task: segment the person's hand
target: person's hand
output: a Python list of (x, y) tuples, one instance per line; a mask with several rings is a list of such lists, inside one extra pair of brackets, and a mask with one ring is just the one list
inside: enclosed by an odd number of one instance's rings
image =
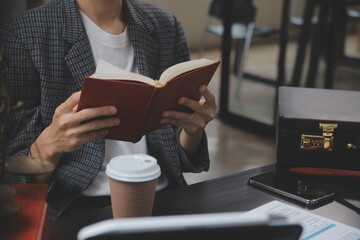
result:
[(110, 117), (116, 113), (116, 108), (112, 106), (108, 106), (84, 109), (78, 112), (76, 112), (77, 105), (80, 97), (80, 92), (76, 92), (69, 97), (65, 102), (56, 108), (51, 124), (41, 133), (36, 141), (37, 147), (31, 146), (31, 155), (38, 155), (36, 156), (55, 163), (60, 159), (62, 153), (75, 151), (82, 147), (86, 143), (95, 139), (105, 136), (108, 132), (107, 128), (119, 125), (120, 119)]
[(167, 111), (162, 114), (161, 124), (173, 124), (183, 128), (182, 136), (180, 140), (183, 147), (190, 151), (196, 150), (204, 131), (205, 127), (210, 121), (214, 119), (217, 106), (214, 94), (204, 85), (200, 87), (199, 91), (204, 98), (199, 101), (195, 101), (186, 97), (182, 97), (179, 99), (179, 103), (192, 109), (195, 111), (191, 114), (174, 111)]

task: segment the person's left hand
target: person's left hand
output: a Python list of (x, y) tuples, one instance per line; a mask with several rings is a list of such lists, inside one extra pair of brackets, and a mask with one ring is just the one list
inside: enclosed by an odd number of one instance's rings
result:
[(181, 104), (190, 108), (195, 111), (191, 114), (174, 111), (167, 111), (162, 114), (161, 124), (173, 124), (183, 128), (186, 134), (190, 136), (201, 136), (206, 126), (210, 121), (214, 119), (217, 106), (214, 94), (204, 85), (199, 88), (199, 91), (203, 97), (200, 101), (196, 101), (182, 96), (179, 100), (179, 104)]

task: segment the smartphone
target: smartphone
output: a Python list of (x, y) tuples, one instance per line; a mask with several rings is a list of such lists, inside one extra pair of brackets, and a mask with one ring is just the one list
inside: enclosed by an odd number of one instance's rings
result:
[(253, 185), (276, 193), (290, 198), (299, 201), (308, 205), (317, 204), (324, 201), (331, 200), (334, 198), (334, 192), (332, 191), (320, 188), (312, 184), (303, 181), (294, 176), (294, 177), (273, 172), (268, 172), (255, 176), (250, 177), (248, 180), (249, 185)]

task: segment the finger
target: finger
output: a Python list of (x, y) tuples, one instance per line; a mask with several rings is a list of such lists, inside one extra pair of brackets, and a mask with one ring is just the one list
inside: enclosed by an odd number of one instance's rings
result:
[(206, 104), (207, 108), (209, 108), (215, 111), (216, 111), (217, 107), (216, 103), (215, 96), (205, 85), (202, 85), (199, 89), (199, 91), (205, 99), (204, 103), (204, 100), (196, 101), (193, 100), (185, 97), (181, 97), (178, 102), (181, 104), (190, 108), (196, 112), (199, 112), (204, 105), (205, 104)]
[(109, 130), (107, 129), (100, 129), (100, 130), (88, 132), (84, 134), (83, 134), (79, 137), (79, 141), (83, 144), (96, 139), (99, 138), (105, 137), (109, 132)]
[(180, 104), (188, 107), (194, 111), (196, 112), (200, 110), (203, 105), (202, 106), (201, 102), (193, 100), (189, 98), (183, 97), (181, 97), (178, 102)]
[(164, 118), (160, 120), (161, 124), (171, 124), (184, 128), (188, 125), (190, 124), (185, 122), (174, 118)]
[[(195, 111), (194, 112), (192, 115), (187, 114), (190, 116), (195, 115), (197, 115), (202, 116), (200, 117), (208, 122), (214, 119), (215, 116), (216, 106), (207, 106), (206, 101), (204, 104), (204, 100), (200, 100), (199, 102), (192, 100), (188, 98), (182, 97), (179, 101), (179, 103), (188, 107)], [(166, 113), (163, 117), (167, 117), (167, 114), (171, 114), (169, 116), (178, 118), (173, 114), (180, 113), (178, 112), (170, 111), (166, 111), (170, 113)]]
[(208, 121), (204, 118), (199, 115), (193, 114), (188, 114), (180, 112), (172, 111), (167, 111), (162, 114), (163, 119), (162, 117), (161, 121), (179, 126), (184, 127), (184, 124), (195, 126), (199, 128), (205, 128), (206, 125)]
[(73, 113), (76, 113), (78, 108), (78, 104), (76, 104), (74, 108), (72, 110)]
[(162, 119), (176, 119), (180, 121), (187, 122), (192, 122), (194, 118), (195, 117), (191, 114), (175, 111), (166, 111), (161, 115)]
[(188, 135), (196, 134), (200, 132), (202, 132), (206, 125), (203, 121), (202, 124), (199, 124), (199, 122), (192, 122), (182, 121), (178, 119), (170, 118), (165, 118), (161, 120), (162, 125), (163, 124), (172, 124), (180, 127), (184, 129), (186, 133), (190, 134)]
[(117, 110), (116, 107), (112, 106), (103, 106), (105, 107), (101, 107), (87, 108), (82, 110), (76, 113), (75, 112), (76, 121), (80, 123), (81, 122), (85, 122), (95, 118), (102, 117), (110, 116), (116, 114)]
[(197, 113), (191, 114), (175, 111), (166, 111), (161, 115), (163, 119), (167, 118), (171, 119), (175, 119), (182, 122), (191, 124), (196, 125), (201, 127), (205, 127), (205, 126), (209, 121), (213, 120), (214, 116), (213, 111), (211, 111), (204, 109)]
[(109, 131), (106, 129), (102, 129), (100, 130), (89, 132), (83, 133), (85, 134), (78, 135), (75, 137), (71, 138), (68, 143), (68, 147), (66, 150), (66, 152), (70, 152), (75, 151), (79, 149), (86, 143), (95, 139), (103, 137), (107, 135)]
[(215, 108), (216, 110), (216, 104), (215, 95), (204, 85), (202, 85), (199, 90), (199, 91), (204, 98), (205, 98), (206, 102), (206, 104), (212, 108)]
[(117, 118), (111, 118), (107, 119), (102, 119), (89, 121), (78, 126), (73, 128), (69, 134), (75, 135), (79, 135), (98, 130), (107, 128), (114, 127), (120, 124), (120, 120)]
[(82, 91), (78, 91), (78, 92), (73, 93), (67, 100), (58, 107), (60, 112), (69, 112), (73, 110), (78, 103), (80, 98), (81, 92)]

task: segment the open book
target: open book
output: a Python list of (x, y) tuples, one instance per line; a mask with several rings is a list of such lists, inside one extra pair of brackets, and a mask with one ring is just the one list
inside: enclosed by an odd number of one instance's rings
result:
[(108, 63), (103, 60), (99, 60), (96, 71), (93, 75), (84, 78), (81, 96), (78, 107), (78, 111), (87, 108), (103, 106), (113, 106), (117, 107), (117, 112), (116, 117), (120, 118), (120, 125), (110, 129), (109, 133), (104, 138), (110, 139), (134, 142), (139, 141), (143, 135), (164, 126), (160, 122), (163, 111), (172, 110), (191, 113), (191, 109), (177, 103), (180, 97), (187, 97), (198, 101), (201, 96), (199, 92), (200, 85), (208, 85), (216, 70), (220, 62), (207, 59), (198, 59), (177, 64), (170, 67), (164, 71), (159, 79), (155, 80), (139, 74), (127, 72)]

